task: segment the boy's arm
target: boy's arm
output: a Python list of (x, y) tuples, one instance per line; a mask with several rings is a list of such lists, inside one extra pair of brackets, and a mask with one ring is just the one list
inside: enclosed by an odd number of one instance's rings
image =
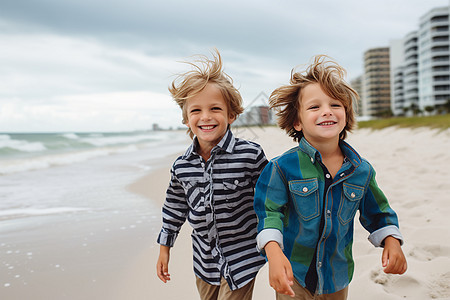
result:
[(186, 199), (184, 190), (181, 184), (175, 175), (174, 168), (171, 168), (171, 179), (168, 189), (167, 187), (166, 198), (162, 210), (162, 228), (158, 237), (157, 243), (164, 246), (172, 247), (174, 244), (180, 230), (186, 219), (189, 208)]
[(268, 161), (263, 150), (259, 145), (258, 148), (258, 154), (255, 159), (255, 161), (253, 164), (254, 170), (253, 168), (252, 181), (254, 187), (261, 173), (265, 167), (267, 165)]
[(160, 251), (156, 266), (156, 268), (157, 276), (165, 283), (170, 280), (170, 275), (168, 271), (168, 267), (170, 255), (170, 247), (162, 245), (160, 245)]
[[(281, 233), (281, 241), (282, 239), (283, 230), (284, 210), (289, 198), (288, 192), (284, 178), (279, 174), (281, 173), (278, 169), (275, 162), (269, 162), (261, 173), (255, 187), (254, 206), (255, 211), (258, 218), (258, 226), (257, 228), (259, 233), (268, 229), (277, 230)], [(265, 246), (264, 244), (260, 245), (260, 251)], [(270, 240), (266, 240), (267, 243)]]
[(399, 240), (389, 235), (384, 241), (384, 248), (382, 256), (382, 265), (385, 269), (384, 270), (385, 273), (396, 274), (402, 274), (406, 272), (407, 268), (407, 264), (406, 259), (402, 250)]
[(158, 277), (165, 283), (170, 280), (170, 275), (168, 271), (168, 267), (170, 255), (170, 249), (174, 244), (181, 227), (185, 222), (188, 211), (188, 205), (185, 198), (184, 190), (180, 183), (175, 175), (174, 167), (171, 168), (171, 180), (167, 189), (165, 202), (163, 206), (162, 212), (163, 226), (156, 242), (160, 244), (160, 251), (156, 266), (156, 272)]
[(367, 192), (360, 207), (360, 222), (370, 233), (369, 240), (375, 247), (384, 247), (382, 258), (382, 265), (385, 269), (383, 272), (395, 274), (403, 274), (407, 268), (407, 263), (401, 247), (403, 243), (403, 238), (399, 230), (398, 219), (396, 214), (389, 205), (388, 201), (384, 194), (378, 186), (375, 177), (375, 172), (372, 168), (372, 175), (369, 183), (369, 187)]
[(389, 236), (396, 238), (402, 246), (403, 242), (403, 238), (400, 232), (397, 215), (393, 209), (390, 206), (386, 197), (380, 188), (379, 188), (375, 179), (375, 172), (372, 167), (371, 172), (372, 172), (365, 197), (361, 200), (360, 207), (360, 221), (364, 228), (370, 232), (369, 241), (376, 247), (384, 247), (383, 241)]
[(275, 289), (278, 293), (294, 296), (295, 295), (291, 287), (293, 284), (293, 274), (291, 265), (288, 258), (284, 254), (282, 250), (283, 244), (283, 229), (284, 209), (289, 198), (285, 183), (282, 176), (274, 162), (269, 162), (262, 172), (257, 182), (255, 190), (254, 206), (258, 219), (258, 226), (257, 245), (262, 254), (267, 256), (269, 264), (269, 278), (270, 286)]
[(294, 278), (292, 268), (290, 263), (282, 251), (278, 243), (274, 241), (270, 241), (265, 245), (264, 249), (267, 256), (268, 261), (269, 265), (269, 281), (270, 285), (273, 289), (279, 293), (292, 296), (296, 296), (292, 288)]

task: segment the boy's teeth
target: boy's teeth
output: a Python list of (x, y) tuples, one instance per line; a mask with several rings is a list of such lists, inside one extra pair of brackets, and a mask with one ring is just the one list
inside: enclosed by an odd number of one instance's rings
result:
[(335, 123), (333, 122), (322, 122), (324, 123), (320, 123), (320, 125), (332, 125)]
[(207, 130), (212, 129), (215, 127), (213, 126), (201, 126), (202, 129)]

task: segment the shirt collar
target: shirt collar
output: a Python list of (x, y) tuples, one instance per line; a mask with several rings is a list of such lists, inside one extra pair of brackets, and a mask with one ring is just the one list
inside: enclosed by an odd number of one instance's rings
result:
[[(232, 153), (235, 145), (235, 139), (230, 129), (228, 129), (223, 137), (217, 145), (213, 148), (211, 152), (215, 152), (219, 150), (217, 149), (221, 149), (224, 151), (228, 153)], [(193, 142), (189, 147), (185, 153), (183, 157), (187, 158), (194, 154), (198, 155), (198, 153), (195, 149), (199, 146), (198, 145), (197, 137), (194, 137)]]
[[(342, 140), (340, 140), (339, 145), (344, 155), (352, 165), (357, 166), (361, 163), (361, 159), (362, 160), (360, 156), (349, 144)], [(312, 163), (314, 164), (317, 159), (322, 160), (322, 158), (320, 152), (313, 147), (304, 137), (302, 137), (299, 143), (299, 147), (301, 151), (308, 155), (310, 158)]]

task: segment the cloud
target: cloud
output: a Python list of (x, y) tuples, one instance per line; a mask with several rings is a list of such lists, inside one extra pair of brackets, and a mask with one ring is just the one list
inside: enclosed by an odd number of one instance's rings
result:
[(290, 71), (295, 66), (306, 63), (315, 54), (328, 54), (348, 70), (349, 80), (360, 75), (363, 69), (363, 52), (372, 47), (388, 46), (391, 39), (401, 38), (418, 27), (419, 17), (434, 7), (448, 5), (448, 0), (360, 1), (356, 0), (334, 1), (319, 0), (310, 2), (289, 0), (275, 3), (269, 0), (212, 2), (203, 0), (181, 1), (156, 1), (56, 0), (18, 1), (3, 1), (0, 5), (0, 38), (2, 42), (0, 49), (0, 131), (57, 130), (130, 130), (147, 128), (154, 122), (176, 126), (180, 124), (179, 110), (170, 98), (167, 88), (176, 73), (186, 71), (187, 66), (178, 62), (188, 60), (195, 54), (207, 54), (215, 46), (221, 51), (226, 71), (234, 80), (247, 104), (262, 92), (269, 94), (275, 88), (288, 82)]
[(156, 89), (161, 85), (160, 91), (165, 90), (167, 86), (166, 82), (171, 73), (169, 69), (176, 64), (174, 57), (155, 57), (146, 55), (138, 51), (124, 48), (116, 48), (102, 44), (92, 39), (83, 39), (50, 34), (22, 34), (10, 35), (0, 34), (3, 45), (0, 49), (0, 60), (2, 67), (0, 74), (1, 83), (0, 95), (39, 96), (50, 92), (55, 95), (101, 91), (117, 91), (141, 89), (147, 85), (149, 89)]
[(42, 103), (35, 104), (19, 99), (2, 100), (0, 111), (0, 132), (7, 132), (11, 131), (19, 132), (42, 131), (46, 132), (59, 131), (110, 131), (141, 130), (151, 128), (155, 122), (167, 128), (171, 126), (182, 126), (180, 110), (172, 99), (166, 95), (149, 92), (123, 92), (121, 93), (91, 94), (63, 96), (57, 99), (51, 99)]

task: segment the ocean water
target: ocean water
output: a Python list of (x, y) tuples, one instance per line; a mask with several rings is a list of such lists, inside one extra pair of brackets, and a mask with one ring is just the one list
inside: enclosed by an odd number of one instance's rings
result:
[[(106, 293), (116, 279), (138, 253), (156, 245), (156, 236), (160, 229), (160, 199), (150, 199), (131, 192), (125, 187), (157, 168), (167, 168), (167, 176), (173, 160), (192, 142), (184, 131), (161, 131), (155, 132), (111, 133), (19, 134), (0, 133), (0, 299), (93, 299)], [(116, 299), (109, 294), (98, 298)], [(118, 274), (114, 278), (109, 274)]]
[(133, 152), (147, 148), (155, 148), (163, 144), (175, 136), (179, 137), (181, 132), (157, 131), (151, 131), (147, 132), (105, 133), (36, 133), (32, 134), (28, 133), (15, 134), (7, 133), (0, 133), (0, 175), (46, 168), (61, 165), (66, 165), (91, 159), (96, 157), (107, 156), (122, 153)]
[[(101, 133), (48, 133), (20, 134), (0, 133), (0, 221), (10, 220), (53, 215), (85, 213), (101, 209), (115, 210), (119, 209), (137, 199), (141, 198), (126, 191), (124, 187), (145, 174), (163, 157), (184, 151), (190, 141), (183, 131), (150, 131), (148, 132)], [(3, 223), (3, 228), (8, 224)]]

